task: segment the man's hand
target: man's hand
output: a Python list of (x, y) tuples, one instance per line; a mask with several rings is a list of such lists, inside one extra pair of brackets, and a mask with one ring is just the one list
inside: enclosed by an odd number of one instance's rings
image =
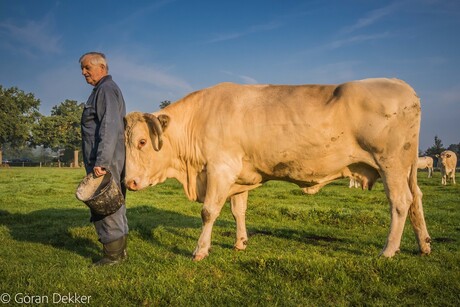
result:
[(105, 168), (99, 166), (95, 166), (93, 169), (93, 173), (98, 177), (106, 174), (108, 172), (105, 169)]

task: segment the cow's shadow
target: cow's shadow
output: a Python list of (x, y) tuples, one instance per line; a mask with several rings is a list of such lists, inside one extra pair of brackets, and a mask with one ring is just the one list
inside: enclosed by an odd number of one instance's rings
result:
[[(86, 258), (99, 259), (101, 252), (101, 244), (97, 242), (97, 236), (93, 229), (90, 235), (87, 231), (77, 231), (83, 227), (93, 227), (89, 220), (89, 211), (83, 208), (79, 209), (72, 208), (66, 209), (49, 208), (28, 213), (12, 213), (0, 209), (0, 226), (6, 227), (12, 239), (23, 242), (39, 243), (75, 253)], [(151, 242), (153, 246), (158, 246), (180, 256), (190, 257), (192, 249), (182, 249), (175, 245), (168, 244), (156, 238), (152, 234), (158, 226), (161, 230), (178, 237), (196, 242), (201, 228), (201, 216), (194, 217), (176, 212), (157, 208), (150, 205), (142, 205), (127, 209), (128, 222), (130, 230), (135, 232), (145, 241)], [(270, 236), (294, 240), (302, 244), (315, 245), (334, 242), (339, 244), (344, 249), (348, 249), (348, 240), (327, 236), (320, 236), (304, 231), (284, 228), (273, 231), (259, 227), (249, 226), (248, 231), (250, 239), (256, 236)], [(218, 219), (215, 224), (232, 231), (223, 231), (222, 236), (235, 236), (235, 222), (223, 219)], [(233, 245), (213, 240), (212, 245), (231, 249)], [(183, 228), (196, 229), (191, 236), (188, 231), (183, 231)], [(352, 253), (357, 253), (357, 250), (347, 250)]]
[[(149, 242), (154, 246), (159, 246), (175, 254), (191, 258), (193, 249), (200, 234), (202, 226), (202, 220), (199, 214), (192, 216), (187, 215), (173, 211), (157, 208), (150, 205), (139, 205), (128, 210), (128, 220), (130, 232), (135, 232), (140, 236), (142, 240)], [(177, 246), (184, 244), (171, 244), (165, 243), (159, 238), (154, 233), (157, 228), (167, 233), (173, 237), (180, 238), (180, 241), (188, 240), (193, 243), (187, 249), (183, 249)], [(235, 223), (226, 220), (218, 219), (214, 224), (224, 227), (232, 227)], [(219, 242), (213, 242), (213, 244), (226, 248), (232, 248), (232, 245)], [(194, 229), (193, 234), (188, 231), (182, 231), (185, 229)]]

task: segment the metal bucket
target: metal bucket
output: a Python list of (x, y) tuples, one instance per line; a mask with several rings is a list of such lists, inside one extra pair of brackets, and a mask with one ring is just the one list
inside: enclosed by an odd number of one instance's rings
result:
[(124, 203), (124, 197), (109, 171), (105, 175), (97, 177), (92, 173), (88, 174), (79, 184), (76, 191), (76, 198), (84, 203), (95, 213), (99, 215), (110, 215), (116, 212)]

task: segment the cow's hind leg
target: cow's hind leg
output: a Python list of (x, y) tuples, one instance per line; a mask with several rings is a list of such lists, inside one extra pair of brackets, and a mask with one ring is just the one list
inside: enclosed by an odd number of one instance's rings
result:
[(407, 177), (405, 176), (401, 176), (401, 172), (394, 172), (393, 175), (390, 173), (383, 174), (382, 179), (384, 184), (387, 197), (390, 203), (391, 222), (389, 235), (388, 235), (386, 244), (380, 255), (387, 257), (393, 257), (399, 250), (404, 227), (410, 206), (413, 201), (413, 196), (410, 190)]
[(246, 249), (248, 238), (247, 232), (246, 228), (245, 217), (247, 207), (248, 191), (235, 195), (231, 197), (231, 208), (233, 216), (236, 222), (236, 239), (234, 247), (237, 250), (242, 250)]
[(430, 247), (431, 240), (427, 228), (425, 220), (424, 215), (422, 204), (422, 193), (419, 187), (416, 184), (414, 191), (414, 200), (409, 210), (410, 217), (411, 223), (417, 239), (420, 250), (422, 254), (430, 254), (431, 250), (431, 245)]

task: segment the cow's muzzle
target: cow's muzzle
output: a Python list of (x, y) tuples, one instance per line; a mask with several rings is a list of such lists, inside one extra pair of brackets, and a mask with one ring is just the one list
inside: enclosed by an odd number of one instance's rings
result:
[(136, 191), (140, 189), (140, 188), (138, 183), (139, 182), (134, 179), (130, 179), (130, 180), (125, 181), (125, 186), (131, 191)]

